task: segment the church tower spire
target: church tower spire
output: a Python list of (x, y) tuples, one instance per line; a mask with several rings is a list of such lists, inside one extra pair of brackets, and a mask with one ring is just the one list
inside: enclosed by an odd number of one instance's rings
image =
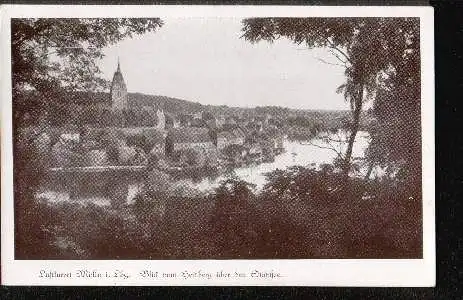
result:
[(119, 110), (127, 108), (127, 90), (126, 86), (120, 67), (120, 61), (118, 56), (118, 60), (116, 72), (114, 74), (111, 86), (111, 95), (112, 107), (113, 109), (117, 109)]

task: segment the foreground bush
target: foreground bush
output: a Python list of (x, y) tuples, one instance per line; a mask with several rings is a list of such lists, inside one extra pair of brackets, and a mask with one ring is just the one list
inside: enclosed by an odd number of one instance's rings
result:
[(392, 179), (369, 181), (353, 179), (346, 182), (335, 172), (327, 168), (322, 171), (307, 168), (295, 167), (284, 171), (278, 170), (268, 174), (268, 182), (261, 193), (256, 194), (252, 186), (236, 178), (231, 177), (223, 182), (212, 195), (201, 197), (180, 197), (150, 188), (139, 196), (133, 205), (123, 205), (117, 208), (66, 204), (49, 204), (36, 200), (30, 201), (28, 205), (18, 212), (19, 225), (18, 232), (18, 258), (109, 259), (133, 259), (278, 258), (418, 258), (422, 256), (421, 196)]

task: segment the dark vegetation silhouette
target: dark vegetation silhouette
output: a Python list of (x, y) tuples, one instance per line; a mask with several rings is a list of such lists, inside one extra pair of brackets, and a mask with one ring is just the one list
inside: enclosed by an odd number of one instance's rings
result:
[(160, 191), (153, 191), (139, 196), (134, 204), (115, 207), (102, 207), (91, 204), (85, 206), (70, 203), (50, 204), (40, 200), (23, 204), (22, 223), (16, 253), (18, 259), (134, 259), (267, 258), (412, 258), (421, 256), (421, 236), (420, 195), (413, 195), (390, 180), (366, 181), (359, 179), (349, 181), (355, 192), (341, 199), (337, 190), (342, 174), (328, 170), (322, 171), (301, 167), (295, 167), (290, 169), (273, 171), (268, 176), (268, 181), (262, 193), (255, 193), (249, 184), (234, 178), (228, 178), (209, 196), (195, 198), (170, 196)]
[[(305, 46), (309, 48), (327, 48), (333, 55), (334, 62), (345, 70), (346, 81), (336, 91), (343, 94), (346, 101), (350, 103), (352, 115), (349, 124), (350, 134), (347, 145), (347, 149), (342, 160), (342, 168), (345, 179), (349, 173), (353, 146), (359, 127), (362, 109), (367, 101), (374, 101), (374, 115), (379, 119), (382, 126), (381, 130), (391, 137), (394, 127), (400, 126), (407, 131), (404, 144), (400, 143), (399, 147), (409, 148), (413, 146), (413, 155), (419, 154), (420, 144), (420, 112), (419, 108), (420, 100), (420, 51), (419, 18), (252, 18), (243, 20), (243, 35), (245, 39), (255, 43), (261, 40), (272, 42), (280, 38), (288, 38), (296, 44)], [(379, 148), (388, 149), (395, 148), (392, 141), (386, 142), (386, 138), (379, 142), (380, 137), (375, 134), (373, 146), (380, 142)], [(395, 124), (391, 127), (385, 128), (391, 123)]]
[[(302, 19), (278, 18), (262, 19), (245, 19), (243, 23), (244, 39), (255, 42), (285, 37), (308, 48), (327, 47), (345, 70), (346, 82), (339, 90), (352, 106), (344, 129), (348, 130), (347, 150), (338, 161), (317, 169), (303, 166), (269, 172), (264, 189), (259, 192), (251, 185), (230, 174), (212, 194), (192, 197), (175, 196), (168, 192), (171, 180), (153, 166), (145, 175), (146, 188), (138, 194), (133, 204), (121, 203), (108, 207), (67, 203), (49, 203), (35, 195), (47, 165), (46, 155), (34, 150), (34, 134), (26, 137), (16, 133), (29, 121), (38, 127), (45, 126), (43, 111), (58, 111), (68, 108), (51, 103), (70, 89), (85, 90), (105, 85), (94, 74), (94, 60), (100, 56), (103, 47), (129, 36), (155, 30), (163, 24), (161, 20), (106, 19), (102, 21), (80, 19), (12, 20), (12, 39), (14, 130), (15, 254), (17, 259), (142, 259), (251, 258), (418, 258), (422, 257), (420, 83), (419, 20), (404, 18), (310, 18)], [(369, 167), (363, 178), (348, 176), (353, 169), (352, 146), (360, 126), (368, 130), (372, 139), (362, 162)], [(361, 124), (362, 110), (366, 101), (372, 101), (371, 113), (375, 121)], [(54, 65), (46, 57), (52, 52), (65, 58), (62, 65)], [(385, 168), (386, 176), (371, 178), (372, 170), (376, 165)], [(295, 117), (289, 121), (300, 127), (311, 126), (305, 119)], [(70, 74), (66, 58), (80, 63)], [(286, 110), (282, 108), (255, 108), (277, 114)], [(23, 101), (31, 86), (34, 94), (33, 101)], [(61, 75), (56, 78), (46, 77), (52, 70)], [(236, 108), (209, 107), (212, 111)], [(90, 42), (92, 47), (83, 49), (83, 42)], [(76, 39), (63, 39), (63, 33)], [(46, 47), (32, 47), (36, 42)]]

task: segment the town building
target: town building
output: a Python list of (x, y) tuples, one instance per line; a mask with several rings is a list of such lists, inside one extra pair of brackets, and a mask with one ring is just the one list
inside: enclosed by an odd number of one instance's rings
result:
[(88, 166), (129, 165), (143, 165), (152, 164), (158, 168), (167, 169), (184, 165), (190, 167), (217, 166), (219, 161), (230, 162), (240, 165), (244, 161), (261, 161), (266, 158), (270, 158), (283, 151), (283, 136), (275, 125), (270, 124), (271, 115), (250, 115), (237, 112), (224, 115), (213, 110), (193, 112), (189, 110), (174, 113), (162, 110), (171, 107), (164, 102), (156, 103), (157, 98), (128, 98), (127, 87), (122, 74), (119, 60), (113, 77), (110, 93), (111, 103), (107, 93), (102, 96), (105, 100), (98, 100), (100, 104), (105, 106), (104, 114), (95, 109), (97, 117), (92, 117), (84, 128), (60, 128), (59, 132), (41, 135), (37, 138), (36, 147), (51, 152), (52, 162), (57, 166), (83, 165)]
[(187, 127), (189, 128), (173, 128), (169, 130), (166, 139), (166, 154), (171, 155), (175, 152), (190, 149), (203, 150), (207, 150), (215, 147), (211, 138), (210, 131), (206, 128)]
[(223, 115), (219, 115), (216, 119), (216, 125), (219, 129), (220, 128), (225, 124), (225, 117)]
[(149, 127), (155, 127), (159, 126), (162, 131), (162, 126), (163, 122), (162, 121), (162, 116), (159, 115), (159, 110), (156, 110), (154, 106), (152, 105), (144, 105), (140, 108), (135, 106), (136, 107), (134, 107), (130, 109), (140, 115), (138, 118), (139, 119), (137, 123), (138, 126)]
[(260, 159), (262, 156), (262, 148), (260, 144), (253, 144), (249, 146), (248, 153), (249, 157), (253, 159)]
[(217, 148), (219, 151), (225, 148), (226, 146), (231, 145), (242, 145), (245, 143), (245, 139), (246, 137), (244, 131), (239, 128), (233, 128), (235, 129), (221, 131), (217, 133), (217, 139), (216, 144)]
[(203, 112), (199, 111), (201, 112), (197, 112), (193, 114), (193, 119), (202, 119)]
[(216, 129), (218, 128), (217, 124), (217, 120), (214, 118), (210, 118), (212, 119), (204, 120), (204, 121), (207, 127), (211, 129)]
[(147, 130), (144, 130), (145, 141), (148, 149), (147, 148), (147, 153), (150, 153), (151, 155), (155, 154), (159, 156), (165, 156), (166, 140), (167, 132), (165, 131), (151, 130), (145, 129)]
[(80, 141), (80, 134), (78, 133), (64, 133), (60, 135), (60, 140), (63, 140), (65, 142), (70, 142), (79, 143)]
[(225, 117), (225, 121), (224, 124), (233, 125), (237, 124), (236, 118), (231, 116), (230, 116), (226, 118)]
[(179, 128), (180, 126), (180, 121), (174, 114), (170, 113), (165, 113), (165, 127), (166, 129), (175, 128)]
[(95, 149), (87, 152), (86, 155), (84, 163), (88, 166), (105, 166), (109, 165), (109, 161), (107, 151), (106, 151), (102, 149)]
[(193, 116), (190, 114), (180, 114), (179, 117), (180, 126), (183, 127), (190, 127), (193, 119)]
[(205, 165), (208, 167), (213, 167), (213, 168), (218, 166), (219, 158), (218, 152), (216, 148), (210, 148), (206, 150), (205, 155)]
[(111, 97), (112, 108), (115, 110), (122, 110), (127, 108), (128, 104), (128, 100), (127, 89), (123, 76), (121, 72), (120, 63), (118, 59), (118, 63), (116, 71), (113, 76), (113, 78), (110, 91)]
[(156, 113), (157, 119), (157, 123), (156, 128), (159, 130), (165, 130), (166, 126), (166, 116), (163, 110), (161, 109), (157, 109)]
[(268, 126), (266, 132), (263, 136), (265, 137), (272, 142), (273, 148), (279, 152), (284, 148), (284, 136), (282, 132), (276, 126), (270, 125), (272, 126)]
[(180, 120), (174, 116), (173, 121), (173, 128), (179, 128), (180, 126)]
[(123, 136), (126, 141), (127, 145), (132, 146), (138, 146), (144, 149), (148, 153), (153, 152), (160, 154), (164, 154), (165, 148), (165, 140), (167, 133), (166, 131), (158, 129), (154, 127), (136, 127), (134, 128), (120, 128), (119, 130)]

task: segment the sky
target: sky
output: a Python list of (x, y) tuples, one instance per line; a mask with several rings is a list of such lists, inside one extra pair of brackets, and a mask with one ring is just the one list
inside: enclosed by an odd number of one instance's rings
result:
[(300, 109), (349, 109), (342, 95), (336, 94), (336, 88), (344, 82), (344, 68), (320, 62), (320, 59), (335, 63), (336, 59), (325, 49), (316, 49), (310, 50), (301, 45), (297, 45), (286, 39), (281, 39), (272, 44), (264, 41), (253, 44), (241, 38), (241, 19), (233, 18), (181, 18), (176, 19), (163, 19), (164, 24), (158, 31), (126, 39), (104, 50), (105, 56), (99, 64), (105, 78), (111, 81), (119, 56), (122, 72), (129, 92), (137, 92), (154, 95), (163, 95), (197, 102), (204, 104), (248, 107), (263, 106), (279, 106)]

